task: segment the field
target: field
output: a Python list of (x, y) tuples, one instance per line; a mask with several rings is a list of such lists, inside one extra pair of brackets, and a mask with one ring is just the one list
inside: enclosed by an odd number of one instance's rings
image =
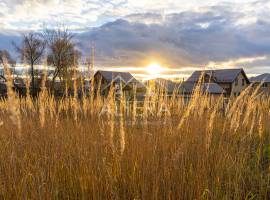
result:
[(215, 99), (196, 90), (193, 97), (187, 105), (181, 97), (174, 96), (170, 98), (164, 97), (162, 90), (154, 95), (147, 95), (141, 109), (137, 108), (139, 102), (133, 101), (129, 104), (122, 95), (116, 102), (113, 87), (108, 97), (104, 98), (99, 95), (84, 96), (80, 99), (74, 96), (57, 100), (43, 88), (38, 99), (33, 100), (29, 95), (25, 98), (19, 99), (9, 83), (8, 92), (9, 98), (0, 102), (0, 199), (270, 199), (269, 139), (270, 99), (260, 96), (256, 90), (250, 87), (237, 98), (231, 99), (225, 105), (223, 97)]

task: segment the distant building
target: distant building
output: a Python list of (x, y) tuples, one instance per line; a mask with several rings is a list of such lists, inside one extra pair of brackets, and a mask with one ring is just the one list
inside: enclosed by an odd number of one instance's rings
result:
[(6, 78), (2, 75), (0, 75), (0, 98), (5, 97), (7, 97), (7, 91)]
[[(217, 100), (219, 97), (224, 95), (225, 94), (225, 90), (222, 87), (215, 83), (202, 83), (199, 89), (200, 90), (200, 94), (206, 94), (210, 95), (211, 102), (213, 100)], [(178, 94), (183, 97), (185, 102), (189, 102), (189, 101), (192, 97), (193, 96), (196, 89), (197, 83), (191, 82), (182, 82), (178, 87)]]
[(147, 81), (146, 84), (151, 91), (154, 92), (163, 92), (167, 94), (167, 96), (172, 96), (174, 92), (177, 92), (177, 89), (179, 85), (179, 83), (173, 82), (173, 81), (161, 78), (155, 78), (157, 79), (152, 79)]
[[(200, 92), (202, 93), (206, 93), (214, 95), (220, 95), (225, 93), (225, 91), (222, 87), (215, 83), (202, 83), (200, 88)], [(196, 84), (191, 82), (183, 82), (183, 83), (179, 85), (178, 89), (181, 93), (181, 94), (185, 95), (189, 95), (193, 94), (196, 86)]]
[(265, 73), (263, 74), (262, 74), (258, 76), (250, 78), (250, 80), (252, 84), (253, 87), (256, 88), (260, 85), (259, 92), (262, 92), (267, 95), (270, 95), (270, 75), (269, 73)]
[[(186, 97), (184, 98), (189, 99), (193, 94), (196, 87), (196, 82), (187, 82), (177, 83), (169, 80), (158, 78), (157, 79), (153, 79), (148, 81), (147, 85), (151, 90), (158, 91), (164, 91), (169, 97), (174, 95), (179, 96)], [(210, 94), (213, 96), (219, 96), (224, 94), (225, 92), (223, 88), (217, 84), (215, 83), (203, 83), (200, 88), (200, 92)]]
[(224, 91), (224, 95), (227, 97), (234, 96), (239, 96), (241, 92), (247, 88), (250, 83), (250, 82), (245, 73), (243, 69), (222, 69), (220, 70), (213, 70), (195, 71), (191, 76), (186, 82), (193, 83), (198, 83), (199, 81), (201, 76), (203, 75), (202, 79), (204, 84), (205, 83), (215, 83), (221, 87), (222, 87)]
[[(26, 94), (26, 88), (24, 80), (21, 78), (15, 77), (17, 78), (13, 78), (13, 80), (12, 89), (17, 92), (20, 96), (25, 96)], [(7, 79), (2, 75), (0, 75), (0, 97), (7, 97)]]
[(136, 95), (138, 96), (145, 95), (146, 88), (143, 83), (142, 83), (136, 79), (128, 72), (123, 72), (103, 71), (100, 70), (95, 73), (94, 77), (95, 87), (95, 91), (97, 91), (99, 86), (100, 86), (101, 94), (105, 96), (107, 96), (112, 86), (114, 87), (116, 95), (121, 93), (121, 87), (127, 98), (131, 98), (133, 97), (135, 88), (136, 88)]

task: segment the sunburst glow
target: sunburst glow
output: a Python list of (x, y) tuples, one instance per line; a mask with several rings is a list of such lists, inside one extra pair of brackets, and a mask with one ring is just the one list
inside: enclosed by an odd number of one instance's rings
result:
[(161, 74), (164, 70), (164, 68), (157, 63), (152, 63), (146, 67), (146, 72), (147, 70), (148, 74), (152, 75), (152, 76)]

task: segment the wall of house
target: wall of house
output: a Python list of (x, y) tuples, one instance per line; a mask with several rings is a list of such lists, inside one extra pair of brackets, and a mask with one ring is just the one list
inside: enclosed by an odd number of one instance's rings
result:
[[(265, 83), (261, 85), (259, 90), (257, 91), (260, 93), (262, 93), (266, 95), (270, 95), (270, 83)], [(257, 82), (259, 83), (253, 83), (252, 88), (253, 86), (254, 91), (261, 83)]]
[[(116, 95), (120, 95), (121, 94), (120, 90), (121, 84), (114, 82), (113, 83), (107, 81), (100, 73), (96, 73), (95, 76), (95, 91), (97, 92), (99, 88), (98, 89), (99, 85), (101, 90), (101, 95), (103, 96), (107, 96), (109, 94), (112, 84), (115, 90)], [(129, 99), (133, 96), (133, 86), (132, 84), (128, 86), (127, 86), (124, 88), (123, 88), (125, 96)], [(140, 91), (141, 90), (137, 89), (137, 96)], [(122, 83), (122, 87), (126, 86), (125, 85), (125, 83)], [(101, 83), (100, 81), (101, 79)]]
[(218, 85), (222, 87), (226, 92), (225, 96), (228, 97), (231, 95), (231, 91), (232, 85), (231, 83), (218, 83)]
[(211, 105), (218, 103), (219, 100), (220, 102), (220, 96), (221, 98), (222, 94), (211, 94), (210, 97), (210, 104), (213, 104)]
[(137, 88), (136, 92), (137, 96), (144, 96), (146, 93), (146, 88)]
[(240, 73), (236, 79), (232, 84), (231, 96), (238, 96), (242, 93), (241, 92), (245, 90), (248, 86), (249, 85), (247, 81), (242, 73)]

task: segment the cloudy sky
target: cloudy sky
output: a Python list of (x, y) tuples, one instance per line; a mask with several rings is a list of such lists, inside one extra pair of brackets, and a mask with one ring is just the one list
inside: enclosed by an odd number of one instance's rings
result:
[(244, 67), (249, 74), (254, 74), (270, 72), (270, 0), (229, 0), (225, 1), (211, 0), (84, 0), (0, 0), (0, 48), (11, 49), (10, 40), (19, 41), (18, 34), (22, 32), (33, 30), (40, 30), (45, 27), (55, 27), (62, 23), (76, 33), (76, 41), (86, 57), (90, 52), (90, 44), (94, 43), (96, 51), (96, 64), (103, 67), (126, 70), (139, 75), (144, 73), (143, 68), (153, 62), (157, 62), (165, 68), (164, 75), (187, 75), (195, 69), (204, 68), (221, 68)]

